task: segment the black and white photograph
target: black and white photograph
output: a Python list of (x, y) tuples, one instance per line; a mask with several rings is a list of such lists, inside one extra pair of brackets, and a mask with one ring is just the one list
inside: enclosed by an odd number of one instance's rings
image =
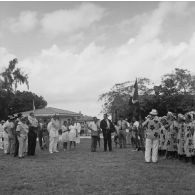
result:
[(0, 1), (0, 195), (143, 195), (195, 195), (195, 1)]

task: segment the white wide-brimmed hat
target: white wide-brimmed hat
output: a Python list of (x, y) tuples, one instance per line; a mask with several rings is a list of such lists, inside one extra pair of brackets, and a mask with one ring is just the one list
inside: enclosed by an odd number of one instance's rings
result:
[(152, 115), (156, 115), (154, 116), (158, 115), (158, 113), (156, 109), (152, 109), (152, 111), (148, 114)]

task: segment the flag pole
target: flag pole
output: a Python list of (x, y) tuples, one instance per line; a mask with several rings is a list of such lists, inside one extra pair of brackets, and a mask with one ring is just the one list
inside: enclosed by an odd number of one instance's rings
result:
[(34, 98), (33, 101), (33, 113), (35, 113), (35, 109)]

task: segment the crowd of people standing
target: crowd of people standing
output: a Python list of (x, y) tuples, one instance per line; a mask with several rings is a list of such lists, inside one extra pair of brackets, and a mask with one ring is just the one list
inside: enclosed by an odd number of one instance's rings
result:
[[(87, 126), (88, 130), (91, 131), (91, 152), (96, 152), (98, 143), (100, 144), (100, 135), (102, 132), (104, 145), (104, 152), (113, 150), (112, 143), (112, 138), (114, 134), (115, 147), (126, 148), (128, 144), (134, 148), (134, 151), (145, 151), (145, 162), (147, 163), (152, 162), (157, 163), (160, 155), (167, 159), (178, 159), (187, 162), (191, 162), (195, 164), (195, 112), (189, 112), (184, 115), (180, 114), (176, 115), (169, 111), (166, 116), (158, 117), (158, 112), (154, 108), (146, 118), (144, 122), (139, 121), (134, 118), (130, 122), (121, 115), (118, 121), (114, 123), (109, 119), (107, 114), (104, 114), (103, 120), (96, 119), (98, 118), (93, 116), (93, 121), (89, 122)], [(22, 158), (26, 155), (32, 156), (35, 155), (37, 136), (39, 141), (40, 148), (43, 150), (48, 149), (51, 154), (59, 151), (59, 145), (62, 144), (63, 150), (67, 151), (68, 147), (76, 149), (76, 145), (80, 143), (81, 124), (77, 121), (70, 121), (70, 123), (65, 120), (61, 126), (57, 116), (55, 114), (48, 123), (46, 120), (38, 121), (32, 112), (27, 117), (20, 114), (16, 116), (9, 116), (7, 121), (1, 121), (0, 128), (0, 148), (3, 149), (5, 154), (10, 154)]]
[(4, 151), (5, 154), (10, 154), (16, 156), (14, 157), (18, 156), (19, 158), (23, 158), (25, 154), (31, 156), (35, 155), (36, 142), (37, 138), (37, 132), (39, 123), (38, 122), (33, 113), (31, 113), (28, 117), (24, 117), (20, 112), (17, 116), (12, 115), (8, 117), (8, 121), (1, 121), (0, 128), (0, 142), (1, 147)]
[(150, 162), (157, 163), (159, 159), (159, 156), (165, 159), (178, 159), (184, 162), (191, 162), (195, 165), (195, 113), (194, 111), (186, 113), (185, 115), (181, 114), (176, 115), (172, 112), (168, 112), (166, 116), (158, 117), (158, 111), (153, 109), (146, 118), (144, 122), (139, 121), (134, 118), (130, 122), (122, 116), (119, 116), (119, 120), (114, 124), (107, 118), (107, 114), (104, 115), (104, 119), (102, 121), (98, 121), (96, 117), (94, 117), (94, 121), (89, 128), (94, 131), (91, 135), (92, 135), (92, 151), (94, 151), (94, 147), (96, 147), (99, 134), (94, 134), (94, 132), (98, 131), (103, 133), (104, 147), (104, 151), (107, 151), (107, 144), (110, 152), (112, 150), (112, 140), (111, 136), (114, 132), (114, 137), (115, 147), (125, 148), (127, 147), (127, 143), (134, 148), (134, 151), (144, 151), (145, 155), (145, 162), (148, 163)]
[(155, 163), (158, 162), (158, 155), (162, 156), (166, 159), (178, 159), (185, 162), (191, 162), (195, 165), (195, 112), (189, 112), (184, 115), (179, 113), (177, 116), (172, 112), (168, 112), (166, 116), (160, 117), (156, 116), (158, 115), (157, 110), (153, 109), (147, 117), (145, 121), (142, 125), (145, 130), (145, 135), (146, 139), (145, 144), (145, 162), (149, 162), (151, 161)]
[(24, 158), (26, 155), (31, 156), (35, 155), (37, 140), (38, 139), (41, 150), (48, 149), (50, 154), (57, 152), (59, 152), (58, 149), (60, 143), (63, 143), (63, 149), (66, 150), (69, 141), (71, 149), (72, 146), (76, 147), (76, 144), (80, 144), (80, 137), (81, 125), (76, 121), (72, 121), (69, 125), (65, 120), (62, 126), (60, 126), (59, 120), (56, 115), (52, 116), (50, 121), (45, 120), (41, 121), (36, 119), (32, 111), (28, 116), (24, 116), (20, 113), (16, 116), (13, 115), (9, 116), (7, 121), (1, 121), (0, 126), (0, 149), (3, 149), (4, 153), (12, 155), (15, 157)]

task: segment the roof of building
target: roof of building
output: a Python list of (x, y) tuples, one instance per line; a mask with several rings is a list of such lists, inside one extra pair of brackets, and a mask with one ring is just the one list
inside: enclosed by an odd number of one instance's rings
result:
[[(79, 116), (82, 114), (66, 110), (64, 110), (56, 108), (50, 107), (45, 107), (47, 108), (37, 109), (36, 109), (34, 113), (36, 117), (37, 116), (50, 116), (54, 115), (61, 116)], [(31, 113), (33, 111), (31, 110), (32, 111), (23, 112), (24, 115), (27, 115)]]

